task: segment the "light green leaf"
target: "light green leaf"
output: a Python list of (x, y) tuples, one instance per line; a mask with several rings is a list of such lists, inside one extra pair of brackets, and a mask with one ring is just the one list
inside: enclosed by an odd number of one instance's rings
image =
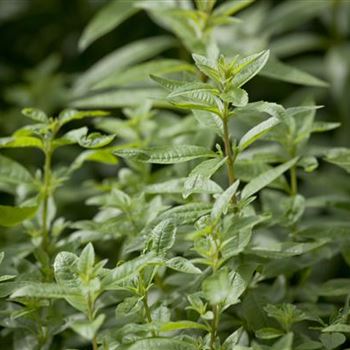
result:
[(149, 99), (163, 99), (166, 97), (166, 93), (163, 88), (154, 88), (150, 87), (146, 89), (142, 88), (127, 88), (109, 92), (103, 92), (90, 96), (80, 98), (73, 101), (72, 105), (79, 108), (117, 108), (129, 106), (138, 106), (142, 103)]
[(133, 15), (141, 10), (134, 5), (141, 1), (137, 0), (131, 1), (127, 1), (113, 0), (105, 6), (96, 14), (92, 20), (85, 29), (79, 41), (79, 46), (80, 50), (84, 50), (93, 42), (102, 36), (115, 28), (120, 24)]
[(66, 109), (59, 114), (58, 119), (61, 126), (72, 121), (77, 120), (78, 120), (89, 117), (90, 118), (99, 117), (103, 117), (109, 115), (109, 113), (104, 111), (87, 111), (89, 110), (84, 111), (80, 111), (73, 109)]
[(261, 52), (244, 58), (239, 60), (235, 65), (235, 69), (236, 73), (232, 81), (235, 87), (240, 87), (242, 86), (260, 72), (267, 62), (269, 57), (269, 49)]
[(195, 175), (187, 178), (184, 183), (183, 190), (182, 195), (183, 193), (183, 198), (186, 198), (193, 193), (204, 193), (211, 194), (220, 193), (222, 192), (222, 188), (215, 182), (208, 179), (201, 175)]
[(103, 149), (101, 150), (88, 150), (81, 153), (74, 161), (71, 165), (70, 167), (70, 171), (74, 171), (78, 169), (82, 166), (84, 162), (89, 161), (107, 164), (112, 165), (114, 165), (118, 163), (118, 159), (108, 150)]
[(350, 333), (350, 325), (348, 324), (334, 323), (336, 324), (331, 324), (331, 325), (327, 327), (322, 329), (322, 332), (331, 332), (331, 333), (335, 332), (346, 333)]
[(216, 114), (209, 111), (195, 110), (192, 111), (192, 112), (200, 125), (211, 130), (215, 131), (217, 135), (223, 137), (224, 132), (223, 131), (223, 122), (221, 118), (217, 115)]
[(42, 149), (43, 149), (43, 143), (39, 138), (30, 136), (12, 136), (14, 137), (10, 137), (0, 138), (0, 148), (13, 148), (32, 147)]
[(240, 11), (254, 2), (254, 0), (237, 0), (233, 1), (228, 1), (223, 3), (214, 9), (213, 14), (215, 16), (223, 16), (221, 15), (227, 16), (231, 16)]
[(176, 350), (196, 350), (196, 346), (186, 342), (172, 338), (173, 339), (165, 338), (150, 338), (137, 341), (131, 345), (126, 347), (122, 350)]
[(211, 218), (214, 220), (220, 217), (222, 215), (221, 214), (225, 213), (229, 205), (229, 204), (237, 190), (239, 185), (239, 180), (237, 180), (224, 191), (216, 200), (213, 206), (211, 213)]
[(160, 164), (173, 164), (177, 163), (186, 162), (193, 159), (200, 158), (206, 158), (215, 157), (215, 153), (203, 147), (191, 145), (175, 145), (171, 146), (162, 146), (145, 149), (122, 149), (114, 151), (113, 153), (121, 157), (136, 160), (142, 162)]
[(184, 329), (195, 329), (208, 330), (206, 326), (202, 324), (196, 322), (185, 320), (181, 320), (183, 321), (169, 322), (163, 323), (160, 327), (160, 331), (163, 332), (167, 332)]
[(69, 297), (73, 297), (80, 294), (78, 289), (72, 289), (57, 285), (58, 284), (52, 283), (28, 282), (25, 286), (19, 289), (12, 293), (11, 298), (17, 298), (21, 297), (32, 298), (57, 299)]
[(186, 273), (193, 274), (200, 274), (202, 271), (200, 269), (193, 265), (193, 263), (189, 260), (182, 257), (175, 257), (166, 261), (166, 266), (174, 270)]
[(172, 91), (181, 87), (189, 83), (186, 81), (172, 80), (163, 78), (156, 75), (150, 74), (150, 78), (159, 84), (163, 87), (171, 91)]
[(152, 231), (151, 236), (151, 250), (155, 252), (158, 255), (165, 255), (171, 248), (174, 245), (176, 236), (176, 226), (169, 220), (164, 220), (157, 225)]
[(189, 72), (193, 72), (194, 70), (193, 66), (184, 61), (172, 59), (157, 59), (159, 60), (154, 60), (131, 67), (126, 69), (122, 72), (118, 71), (115, 73), (111, 74), (105, 79), (97, 83), (94, 87), (97, 88), (105, 88), (129, 85), (133, 83), (147, 80), (148, 81), (151, 74), (167, 74), (185, 71)]
[(350, 286), (350, 279), (340, 278), (336, 279), (331, 279), (326, 282), (318, 288), (318, 294), (322, 296), (334, 297), (335, 296), (345, 296), (349, 294)]
[(76, 320), (69, 324), (70, 328), (72, 328), (74, 332), (75, 332), (84, 338), (90, 341), (94, 338), (99, 329), (102, 325), (105, 319), (105, 315), (104, 314), (100, 314), (97, 318), (92, 321), (86, 320)]
[(320, 339), (322, 343), (327, 350), (331, 350), (336, 348), (342, 344), (346, 341), (346, 337), (343, 334), (339, 333), (333, 333), (327, 334), (329, 333), (323, 333), (322, 335), (321, 333)]
[(280, 337), (284, 334), (284, 331), (279, 329), (273, 328), (261, 328), (255, 332), (256, 336), (261, 339), (272, 339)]
[(350, 172), (350, 149), (346, 148), (334, 148), (330, 150), (326, 153), (326, 155), (325, 160), (342, 168), (348, 172), (349, 174)]
[(270, 59), (266, 66), (261, 70), (260, 75), (270, 78), (288, 82), (303, 85), (310, 86), (323, 87), (327, 87), (329, 84), (320, 79), (315, 77), (310, 74), (303, 71), (297, 68), (288, 65), (275, 59)]
[(77, 265), (78, 271), (82, 274), (87, 276), (92, 274), (92, 270), (94, 265), (95, 259), (95, 254), (93, 245), (90, 243), (85, 246), (78, 260)]
[(247, 105), (249, 100), (248, 93), (244, 90), (240, 88), (236, 87), (232, 87), (229, 91), (226, 92), (221, 94), (220, 97), (226, 102), (228, 102), (237, 107), (243, 107)]
[(241, 152), (258, 139), (265, 135), (266, 133), (276, 125), (280, 123), (280, 120), (275, 117), (272, 117), (258, 124), (247, 132), (240, 140), (238, 147), (239, 147), (240, 152)]
[(210, 78), (217, 82), (221, 82), (221, 77), (217, 67), (217, 64), (213, 61), (209, 59), (208, 59), (204, 56), (196, 54), (193, 54), (192, 56), (198, 69), (204, 74)]
[(46, 123), (48, 122), (48, 118), (46, 114), (42, 111), (38, 109), (34, 108), (26, 108), (22, 110), (22, 114), (31, 119), (40, 123)]
[(19, 207), (0, 205), (0, 225), (9, 227), (18, 225), (19, 224), (25, 220), (32, 218), (35, 214), (38, 209), (38, 206), (23, 207)]
[(34, 179), (27, 169), (17, 162), (9, 158), (0, 155), (0, 182), (13, 183), (17, 185), (22, 184), (28, 184), (33, 183)]
[(89, 148), (93, 149), (103, 147), (107, 145), (113, 141), (115, 137), (115, 135), (103, 135), (97, 132), (95, 132), (86, 136), (82, 136), (78, 141), (79, 145), (85, 148)]
[(171, 47), (175, 44), (175, 40), (169, 36), (158, 36), (135, 41), (117, 49), (104, 57), (96, 63), (79, 77), (75, 85), (75, 91), (84, 91), (110, 74), (122, 71), (125, 68), (153, 57), (165, 50)]
[(249, 182), (243, 189), (241, 195), (242, 199), (246, 199), (259, 191), (268, 185), (275, 180), (280, 176), (287, 170), (297, 163), (298, 158), (294, 158), (287, 162), (265, 172)]
[(271, 348), (271, 350), (292, 350), (293, 340), (293, 333), (288, 333), (276, 342)]

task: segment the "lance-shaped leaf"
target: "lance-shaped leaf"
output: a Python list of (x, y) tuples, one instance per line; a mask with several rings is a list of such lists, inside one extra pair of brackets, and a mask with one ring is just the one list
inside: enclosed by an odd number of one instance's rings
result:
[(192, 56), (194, 60), (196, 65), (201, 72), (210, 78), (217, 82), (221, 82), (221, 77), (217, 67), (217, 64), (204, 56), (196, 54), (193, 54)]
[(74, 87), (76, 92), (85, 90), (110, 74), (119, 71), (121, 71), (125, 68), (153, 57), (172, 46), (177, 42), (171, 36), (158, 36), (149, 38), (138, 40), (117, 49), (104, 57), (96, 63), (79, 77)]
[(197, 348), (196, 346), (187, 342), (173, 338), (148, 338), (144, 339), (137, 341), (131, 345), (121, 348), (121, 350), (148, 350), (152, 349), (153, 350), (196, 350)]
[(140, 9), (136, 7), (136, 3), (140, 2), (139, 0), (133, 1), (125, 1), (113, 0), (101, 9), (95, 16), (85, 29), (79, 41), (79, 46), (80, 50), (84, 50), (93, 42), (116, 27), (134, 14), (138, 12)]
[(14, 136), (10, 137), (0, 138), (0, 148), (20, 148), (31, 147), (36, 148), (43, 149), (43, 143), (39, 138), (30, 136)]
[(219, 217), (227, 210), (229, 204), (237, 190), (239, 185), (239, 180), (237, 180), (224, 191), (216, 200), (214, 204), (211, 212), (211, 216), (213, 220), (217, 219)]
[(122, 72), (118, 72), (111, 74), (105, 79), (97, 83), (94, 87), (97, 88), (104, 88), (116, 86), (124, 86), (133, 83), (141, 81), (148, 80), (151, 74), (167, 74), (185, 71), (190, 72), (194, 72), (193, 66), (184, 61), (172, 59), (162, 59), (160, 60), (155, 60), (137, 65), (129, 68)]
[(226, 92), (221, 94), (220, 97), (226, 102), (230, 103), (234, 106), (239, 107), (243, 107), (247, 105), (249, 100), (248, 93), (243, 89), (236, 87), (232, 87), (231, 89)]
[(240, 11), (251, 4), (255, 0), (238, 0), (234, 1), (229, 1), (222, 4), (215, 8), (214, 12), (213, 10), (213, 15), (216, 16), (231, 16)]
[(208, 327), (203, 324), (201, 324), (196, 322), (185, 320), (181, 320), (183, 321), (169, 322), (168, 322), (161, 324), (160, 329), (161, 332), (168, 332), (176, 330), (187, 329), (195, 329), (208, 330)]
[(258, 74), (267, 62), (269, 55), (269, 49), (261, 52), (244, 58), (238, 61), (235, 65), (235, 69), (236, 73), (232, 81), (234, 86), (239, 87), (243, 85), (251, 79), (257, 74)]
[(265, 135), (266, 133), (276, 125), (280, 123), (279, 119), (275, 117), (272, 117), (260, 123), (251, 129), (240, 139), (238, 147), (239, 147), (240, 152), (247, 148), (250, 145), (258, 139)]
[(113, 141), (115, 137), (115, 135), (103, 135), (97, 132), (95, 132), (85, 136), (81, 137), (78, 141), (79, 145), (85, 148), (93, 148), (91, 149), (103, 147), (107, 145)]
[(48, 122), (48, 118), (46, 114), (42, 111), (38, 109), (34, 108), (26, 108), (22, 110), (22, 114), (31, 119), (40, 123), (46, 123)]
[(186, 273), (194, 274), (198, 274), (202, 272), (200, 269), (193, 265), (193, 263), (189, 260), (182, 257), (175, 257), (166, 261), (166, 266), (174, 270)]
[(350, 149), (346, 148), (334, 148), (330, 150), (326, 153), (326, 155), (325, 160), (342, 168), (348, 172), (349, 174), (350, 172)]
[(287, 170), (297, 163), (298, 158), (296, 157), (289, 161), (263, 173), (249, 182), (243, 189), (241, 195), (242, 199), (245, 199), (253, 195), (268, 185), (275, 180), (280, 176)]
[(32, 218), (35, 214), (38, 209), (38, 206), (19, 207), (0, 205), (0, 225), (9, 227), (18, 225), (19, 224), (25, 220)]
[(21, 184), (28, 184), (33, 183), (34, 179), (33, 178), (27, 169), (17, 162), (4, 156), (0, 155), (0, 182), (11, 183), (18, 185)]
[(150, 78), (168, 90), (172, 91), (177, 89), (187, 84), (189, 83), (186, 81), (182, 81), (170, 79), (163, 78), (156, 75), (150, 74)]
[(120, 289), (123, 283), (138, 274), (141, 270), (147, 266), (152, 265), (162, 264), (163, 262), (162, 258), (157, 257), (152, 254), (147, 254), (128, 261), (118, 266), (112, 270), (108, 271), (105, 276), (101, 282), (105, 289), (108, 290)]
[(150, 249), (158, 255), (165, 255), (171, 248), (175, 244), (176, 233), (177, 227), (169, 220), (164, 220), (157, 225), (152, 231), (151, 236), (151, 245)]
[(89, 117), (90, 118), (99, 117), (103, 117), (109, 115), (109, 113), (104, 111), (87, 111), (89, 110), (84, 111), (80, 111), (73, 109), (66, 109), (61, 112), (58, 117), (59, 122), (61, 126), (72, 121), (77, 120), (78, 120)]
[(328, 83), (305, 72), (297, 68), (290, 66), (275, 59), (272, 59), (267, 63), (265, 67), (261, 70), (260, 75), (270, 78), (297, 84), (308, 86), (327, 87)]
[(200, 158), (206, 158), (215, 157), (215, 153), (203, 147), (191, 145), (175, 145), (171, 146), (162, 146), (145, 149), (120, 149), (113, 152), (115, 154), (121, 157), (135, 160), (148, 163), (163, 164), (173, 164), (177, 163), (186, 162), (193, 159)]
[(185, 180), (182, 194), (184, 198), (187, 198), (190, 194), (195, 193), (204, 193), (211, 194), (220, 193), (223, 191), (221, 187), (215, 182), (209, 179), (208, 179), (201, 175), (194, 175), (196, 176), (191, 176)]
[(77, 289), (69, 288), (52, 283), (28, 282), (27, 281), (27, 285), (19, 289), (12, 293), (11, 298), (17, 298), (22, 297), (31, 298), (58, 299), (78, 296), (81, 292)]
[(90, 341), (94, 338), (97, 332), (102, 325), (105, 319), (105, 315), (104, 314), (100, 314), (97, 318), (92, 321), (86, 320), (77, 320), (70, 323), (69, 322), (69, 327), (75, 332), (84, 338)]
[(217, 89), (208, 84), (202, 83), (189, 83), (178, 88), (171, 92), (168, 96), (169, 101), (177, 107), (187, 109), (195, 109), (213, 112), (218, 115), (220, 115), (223, 108), (221, 100), (216, 96), (220, 93)]

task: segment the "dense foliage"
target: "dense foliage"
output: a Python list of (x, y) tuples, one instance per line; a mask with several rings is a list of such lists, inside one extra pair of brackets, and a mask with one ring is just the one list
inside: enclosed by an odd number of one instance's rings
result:
[[(4, 93), (8, 114), (16, 117), (1, 129), (7, 134), (0, 138), (0, 224), (1, 228), (0, 281), (1, 343), (6, 349), (181, 350), (280, 350), (345, 349), (349, 347), (350, 241), (350, 192), (349, 181), (350, 165), (348, 99), (350, 60), (348, 39), (350, 11), (349, 1), (336, 0), (267, 2), (246, 0), (166, 0), (112, 0), (100, 8), (83, 31), (78, 44), (81, 51), (88, 50), (98, 39), (137, 16), (145, 13), (160, 28), (157, 36), (139, 38), (116, 49), (67, 81), (54, 71), (56, 64), (54, 55), (28, 74), (26, 84), (11, 87)], [(18, 119), (18, 107), (22, 107), (22, 119)], [(295, 65), (285, 62), (294, 57)]]

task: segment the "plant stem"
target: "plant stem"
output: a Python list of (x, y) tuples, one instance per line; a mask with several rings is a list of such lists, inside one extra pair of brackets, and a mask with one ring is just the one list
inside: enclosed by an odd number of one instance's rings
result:
[(50, 140), (45, 153), (44, 175), (43, 192), (43, 198), (42, 221), (42, 246), (43, 250), (47, 252), (49, 245), (49, 239), (48, 218), (48, 209), (49, 199), (51, 195), (51, 180), (52, 176), (51, 171), (51, 163), (52, 155), (51, 140)]
[(218, 305), (214, 305), (213, 308), (213, 312), (214, 316), (212, 322), (210, 340), (210, 348), (211, 350), (215, 350), (215, 345), (218, 333), (219, 317), (220, 316), (219, 307)]
[(296, 195), (298, 191), (297, 176), (297, 170), (295, 164), (290, 170), (290, 188), (291, 188), (290, 192), (291, 196), (295, 196)]
[(223, 122), (224, 136), (225, 155), (227, 156), (227, 160), (226, 162), (229, 180), (229, 184), (231, 185), (235, 181), (234, 168), (233, 170), (234, 162), (234, 156), (232, 151), (232, 147), (228, 128), (228, 106), (225, 102), (224, 109), (224, 113), (222, 118)]
[[(90, 293), (89, 292), (87, 303), (88, 318), (91, 323), (94, 319), (94, 304), (91, 299)], [(92, 346), (93, 350), (98, 350), (97, 340), (96, 335), (95, 335), (92, 340)]]

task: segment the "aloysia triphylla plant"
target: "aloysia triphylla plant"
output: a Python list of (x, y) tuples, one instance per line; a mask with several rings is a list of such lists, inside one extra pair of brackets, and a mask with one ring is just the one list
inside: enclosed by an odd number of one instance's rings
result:
[[(3, 337), (16, 349), (147, 349), (208, 350), (269, 349), (333, 349), (345, 346), (349, 310), (348, 299), (349, 283), (347, 279), (320, 280), (316, 273), (330, 258), (340, 253), (349, 261), (348, 225), (336, 211), (323, 223), (318, 208), (346, 206), (347, 202), (338, 198), (320, 197), (306, 198), (309, 173), (316, 172), (320, 156), (349, 171), (349, 150), (342, 148), (328, 150), (308, 145), (311, 134), (334, 129), (338, 124), (315, 121), (316, 106), (308, 98), (302, 106), (287, 108), (269, 101), (250, 102), (244, 85), (269, 64), (269, 50), (247, 55), (224, 56), (220, 54), (211, 35), (216, 25), (232, 22), (230, 15), (250, 2), (234, 1), (215, 7), (215, 1), (197, 1), (197, 9), (184, 7), (156, 8), (149, 2), (139, 1), (139, 6), (148, 9), (159, 22), (161, 17), (169, 19), (171, 29), (193, 53), (193, 64), (181, 61), (156, 62), (130, 68), (124, 74), (102, 80), (96, 87), (121, 86), (149, 75), (167, 91), (167, 99), (158, 105), (177, 109), (173, 112), (153, 109), (149, 101), (134, 108), (124, 108), (125, 119), (112, 118), (101, 112), (67, 110), (52, 119), (36, 109), (24, 109), (24, 114), (36, 121), (0, 141), (3, 148), (34, 147), (42, 151), (44, 160), (40, 171), (34, 173), (7, 157), (1, 156), (1, 183), (3, 188), (15, 196), (16, 204), (1, 206), (0, 225), (13, 227), (7, 232), (2, 259), (1, 292)], [(71, 223), (55, 216), (56, 189), (66, 186), (73, 173), (87, 160), (115, 165), (118, 157), (122, 163), (117, 178), (107, 178), (100, 184), (93, 184), (87, 203), (98, 209), (94, 218)], [(71, 147), (75, 142), (85, 149), (71, 165), (55, 166), (54, 150), (64, 146)], [(97, 117), (95, 127), (110, 134), (89, 133), (86, 127), (70, 130), (68, 122), (86, 117)], [(119, 22), (140, 8), (113, 1), (120, 10)], [(149, 97), (157, 88), (144, 86), (135, 91)], [(85, 76), (85, 81), (93, 82), (101, 67)], [(170, 43), (164, 37), (157, 47), (158, 53)], [(137, 46), (136, 54), (152, 57), (152, 51), (143, 51)], [(12, 240), (8, 235), (20, 235), (26, 245)], [(162, 76), (173, 72), (186, 72), (173, 77)], [(101, 33), (99, 27), (93, 31), (96, 39)]]

